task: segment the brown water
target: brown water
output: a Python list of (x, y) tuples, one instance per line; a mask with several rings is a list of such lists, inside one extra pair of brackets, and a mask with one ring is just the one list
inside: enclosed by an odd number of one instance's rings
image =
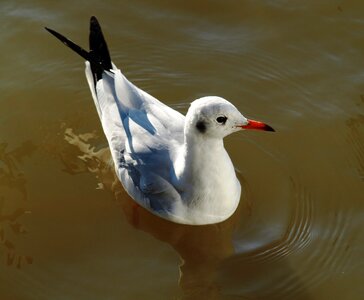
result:
[[(1, 18), (0, 119), (0, 299), (313, 299), (362, 299), (364, 292), (364, 181), (364, 2), (360, 0), (260, 1), (146, 1), (49, 1), (1, 0), (0, 5)], [(198, 227), (177, 225), (156, 218), (134, 204), (115, 180), (105, 139), (84, 77), (82, 61), (42, 29), (44, 25), (53, 28), (83, 45), (87, 45), (89, 16), (97, 15), (103, 27), (114, 61), (132, 82), (183, 113), (192, 100), (204, 95), (217, 95), (230, 99), (246, 116), (267, 122), (276, 129), (277, 133), (246, 132), (229, 137), (225, 144), (239, 173), (244, 190), (238, 211), (226, 222), (216, 225)]]

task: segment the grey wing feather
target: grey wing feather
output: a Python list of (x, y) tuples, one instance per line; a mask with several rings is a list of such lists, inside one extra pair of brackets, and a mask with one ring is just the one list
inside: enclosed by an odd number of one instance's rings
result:
[(184, 116), (165, 105), (135, 86), (127, 80), (116, 67), (110, 72), (106, 71), (94, 88), (92, 75), (89, 63), (86, 63), (86, 74), (94, 101), (106, 136), (108, 140), (115, 165), (117, 174), (125, 189), (138, 203), (163, 217), (171, 213), (174, 205), (178, 204), (181, 200), (180, 194), (168, 180), (171, 171), (173, 158), (176, 148), (183, 143), (183, 136)]

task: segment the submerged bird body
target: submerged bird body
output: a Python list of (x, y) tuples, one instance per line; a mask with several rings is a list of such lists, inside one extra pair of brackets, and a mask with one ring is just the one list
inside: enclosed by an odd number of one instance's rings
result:
[(223, 145), (223, 138), (228, 135), (243, 128), (251, 129), (274, 130), (269, 126), (259, 122), (246, 119), (231, 103), (219, 97), (211, 96), (195, 100), (191, 105), (186, 116), (184, 116), (132, 84), (111, 61), (108, 50), (99, 25), (95, 17), (91, 17), (90, 31), (90, 52), (85, 50), (51, 29), (46, 29), (80, 55), (86, 59), (86, 76), (101, 123), (111, 151), (117, 175), (127, 192), (136, 202), (158, 216), (178, 223), (199, 225), (221, 222), (233, 214), (239, 203), (241, 188), (232, 163)]

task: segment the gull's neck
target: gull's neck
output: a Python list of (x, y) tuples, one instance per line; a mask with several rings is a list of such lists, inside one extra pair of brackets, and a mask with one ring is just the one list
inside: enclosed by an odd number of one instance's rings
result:
[(200, 188), (209, 183), (213, 179), (220, 169), (221, 165), (226, 164), (230, 165), (231, 162), (227, 155), (222, 139), (200, 137), (196, 135), (185, 135), (185, 142), (183, 146), (183, 150), (184, 166), (182, 174), (182, 181), (188, 183), (193, 184), (194, 186), (198, 185)]
[(216, 221), (221, 217), (226, 219), (227, 215), (231, 215), (235, 210), (240, 198), (240, 184), (236, 177), (235, 171), (232, 163), (224, 147), (222, 139), (207, 137), (202, 134), (193, 132), (185, 131), (185, 137), (184, 144), (175, 163), (176, 179), (176, 184), (182, 192), (182, 199), (188, 210), (193, 210), (200, 219), (202, 214), (209, 216)]

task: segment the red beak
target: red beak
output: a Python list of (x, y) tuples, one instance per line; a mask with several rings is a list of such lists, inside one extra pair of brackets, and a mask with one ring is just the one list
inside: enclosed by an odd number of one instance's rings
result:
[(240, 126), (241, 128), (246, 129), (253, 129), (257, 130), (270, 131), (274, 132), (275, 130), (270, 126), (262, 122), (248, 119), (248, 124)]

